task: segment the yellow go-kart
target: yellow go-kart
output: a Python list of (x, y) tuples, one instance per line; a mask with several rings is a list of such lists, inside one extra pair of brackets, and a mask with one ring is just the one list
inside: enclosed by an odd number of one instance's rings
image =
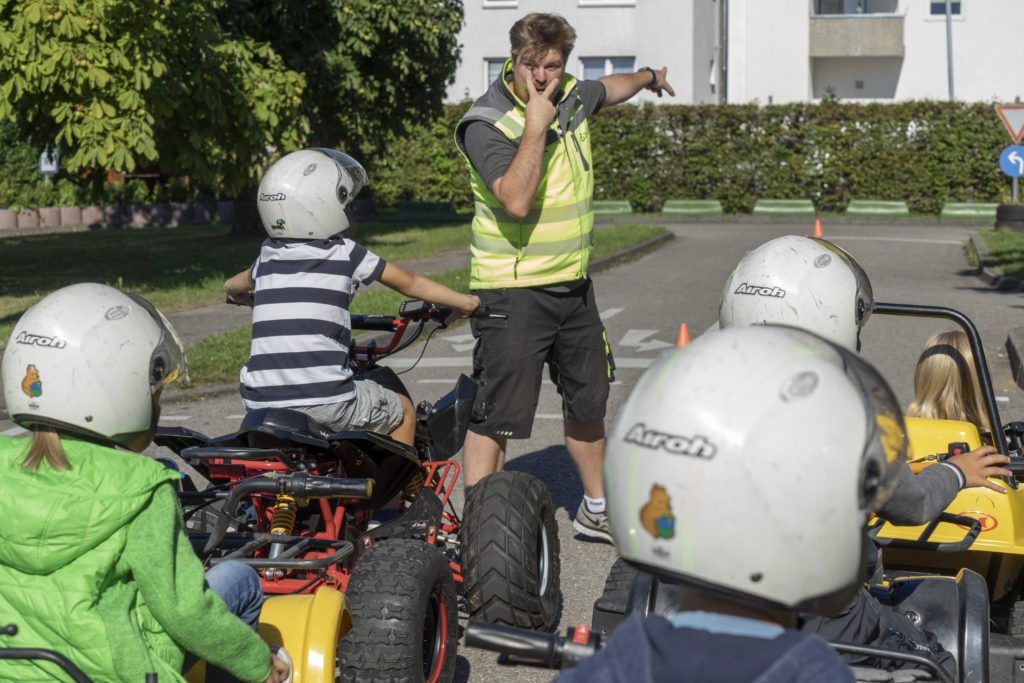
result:
[[(1024, 472), (1021, 423), (1011, 423), (1002, 427), (991, 382), (991, 377), (977, 330), (968, 317), (950, 308), (876, 303), (875, 314), (946, 319), (957, 323), (968, 336), (974, 358), (982, 396), (994, 432), (991, 436), (992, 445), (1012, 459), (1007, 468), (1016, 476), (1005, 482), (1006, 495), (983, 488), (972, 488), (961, 491), (946, 510), (947, 516), (927, 526), (907, 527), (878, 522), (871, 533), (882, 547), (885, 570), (891, 574), (930, 573), (954, 575), (962, 569), (972, 570), (984, 578), (991, 602), (993, 631), (1024, 637), (1024, 603), (1021, 592), (1024, 585), (1024, 491), (1015, 478)], [(918, 470), (938, 463), (947, 457), (980, 447), (983, 442), (976, 426), (967, 422), (916, 418), (906, 418), (911, 467)]]

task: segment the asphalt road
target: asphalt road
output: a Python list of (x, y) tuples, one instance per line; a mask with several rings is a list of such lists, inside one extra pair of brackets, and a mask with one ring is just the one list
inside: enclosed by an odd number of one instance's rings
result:
[[(669, 225), (677, 237), (653, 253), (595, 276), (597, 297), (618, 367), (609, 405), (609, 423), (641, 374), (660, 351), (674, 344), (680, 324), (685, 322), (694, 337), (716, 322), (721, 288), (736, 262), (751, 248), (782, 234), (806, 234), (810, 228), (803, 224), (712, 224)], [(870, 277), (877, 301), (949, 306), (967, 313), (979, 327), (992, 371), (1002, 423), (1024, 415), (1024, 394), (1011, 381), (1004, 345), (1008, 330), (1019, 320), (1024, 298), (988, 288), (968, 270), (962, 246), (975, 229), (967, 227), (873, 224), (825, 226), (825, 236), (855, 255)], [(616, 554), (611, 546), (575, 538), (570, 519), (581, 499), (582, 490), (562, 444), (560, 403), (552, 386), (545, 382), (531, 439), (510, 444), (508, 468), (532, 473), (545, 481), (556, 504), (561, 546), (563, 604), (559, 629), (590, 620), (592, 607)], [(904, 405), (911, 401), (913, 368), (922, 345), (932, 333), (952, 327), (940, 322), (873, 316), (862, 333), (863, 353), (887, 378)], [(467, 325), (436, 333), (419, 364), (403, 376), (415, 401), (438, 398), (450, 388), (460, 372), (469, 372), (472, 341)], [(184, 425), (211, 435), (231, 432), (244, 412), (239, 398), (231, 395), (164, 405), (163, 425)], [(490, 653), (460, 647), (456, 681), (548, 681), (552, 672), (499, 667)], [(393, 361), (396, 370), (407, 368), (419, 352), (418, 346)], [(9, 431), (14, 425), (0, 421), (0, 432)], [(723, 500), (734, 494), (723, 490)], [(461, 508), (461, 490), (455, 502)]]

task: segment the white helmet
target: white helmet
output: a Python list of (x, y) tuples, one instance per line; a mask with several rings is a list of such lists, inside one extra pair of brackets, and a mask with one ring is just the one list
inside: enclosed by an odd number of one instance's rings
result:
[(879, 374), (855, 354), (801, 329), (768, 325), (710, 331), (686, 347), (667, 351), (645, 372), (617, 416), (608, 438), (604, 477), (612, 533), (620, 555), (640, 568), (741, 600), (785, 608), (828, 613), (844, 606), (862, 579), (868, 515), (887, 498), (906, 459), (906, 439), (898, 401)]
[(350, 226), (346, 211), (361, 189), (369, 183), (365, 171), (356, 160), (338, 151), (324, 148), (313, 148), (290, 153), (273, 164), (263, 176), (258, 190), (257, 203), (260, 218), (269, 236), (276, 238), (307, 239), (324, 239), (341, 232)]
[(735, 268), (723, 289), (719, 312), (719, 327), (724, 328), (732, 326), (771, 323), (792, 325), (809, 330), (849, 349), (859, 350), (859, 331), (869, 316), (874, 304), (870, 281), (856, 260), (842, 249), (824, 240), (790, 235), (774, 239), (747, 253)]
[(152, 440), (159, 416), (159, 390), (179, 378), (188, 379), (184, 351), (172, 326), (153, 306), (141, 298), (102, 284), (85, 283), (68, 286), (51, 293), (26, 311), (17, 322), (6, 347), (2, 365), (3, 392), (8, 414), (22, 427), (49, 426), (109, 442), (140, 451)]

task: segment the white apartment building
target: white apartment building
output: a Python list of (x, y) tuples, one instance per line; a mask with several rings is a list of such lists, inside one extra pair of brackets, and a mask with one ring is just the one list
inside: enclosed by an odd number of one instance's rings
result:
[[(465, 25), (461, 33), (462, 60), (447, 94), (450, 101), (477, 97), (494, 78), (508, 53), (508, 29), (520, 16), (536, 11), (561, 13), (579, 34), (568, 67), (571, 74), (586, 78), (649, 66), (665, 66), (678, 96), (665, 101), (679, 103), (779, 103), (817, 100), (829, 95), (853, 101), (949, 100), (946, 0), (465, 0)], [(956, 100), (1012, 102), (1024, 96), (1024, 0), (957, 0), (952, 2), (951, 39), (953, 90)], [(658, 101), (645, 90), (637, 100)]]

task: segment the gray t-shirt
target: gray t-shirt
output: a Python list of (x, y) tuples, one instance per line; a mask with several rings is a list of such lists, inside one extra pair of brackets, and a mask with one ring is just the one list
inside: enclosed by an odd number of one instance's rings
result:
[[(493, 126), (483, 121), (473, 121), (465, 127), (464, 136), (465, 152), (470, 162), (492, 191), (494, 181), (503, 176), (510, 165), (516, 153), (518, 146)], [(578, 81), (577, 85), (579, 94), (582, 101), (586, 118), (598, 112), (604, 104), (606, 93), (604, 85), (599, 81)], [(553, 132), (549, 131), (548, 145), (552, 142), (551, 136)]]

